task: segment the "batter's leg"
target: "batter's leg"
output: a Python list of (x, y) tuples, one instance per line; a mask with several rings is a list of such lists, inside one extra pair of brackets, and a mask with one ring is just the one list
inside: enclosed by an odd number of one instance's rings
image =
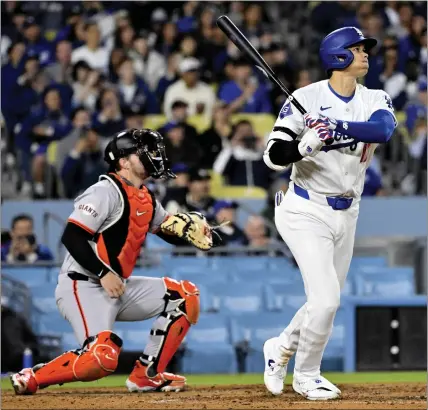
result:
[(290, 324), (278, 338), (279, 345), (290, 350), (295, 346), (298, 337), (298, 344), (295, 365), (295, 377), (319, 377), (322, 356), (332, 330), (335, 314), (340, 302), (340, 288), (333, 262), (335, 244), (332, 230), (328, 223), (333, 210), (300, 198), (296, 199), (294, 193), (288, 193), (284, 201), (276, 210), (275, 220), (278, 230), (293, 254), (299, 266), (304, 283), (307, 302), (298, 312)]

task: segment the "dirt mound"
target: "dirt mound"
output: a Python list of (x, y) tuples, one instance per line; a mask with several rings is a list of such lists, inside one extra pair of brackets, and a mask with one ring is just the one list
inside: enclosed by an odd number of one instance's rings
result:
[(342, 399), (328, 402), (310, 402), (293, 392), (291, 386), (287, 385), (284, 392), (281, 396), (271, 396), (262, 385), (212, 386), (194, 387), (190, 386), (187, 391), (178, 393), (130, 393), (123, 388), (113, 388), (68, 389), (64, 388), (43, 390), (32, 396), (17, 396), (11, 391), (2, 391), (1, 409), (154, 409), (426, 409), (426, 385), (422, 383), (390, 383), (386, 384), (367, 384), (355, 385), (347, 384), (338, 386), (342, 391)]

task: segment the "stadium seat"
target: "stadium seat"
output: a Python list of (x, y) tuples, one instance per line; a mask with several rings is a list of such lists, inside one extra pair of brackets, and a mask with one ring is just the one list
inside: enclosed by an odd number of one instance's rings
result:
[(212, 297), (211, 302), (211, 309), (223, 313), (231, 312), (236, 313), (254, 312), (264, 310), (265, 291), (265, 287), (258, 282), (237, 282), (233, 283), (229, 283), (226, 287), (222, 284), (213, 284), (209, 286), (209, 291)]
[(22, 282), (29, 287), (36, 286), (45, 283), (49, 281), (50, 272), (50, 268), (40, 267), (6, 267), (2, 269), (2, 273), (7, 274), (14, 279)]
[(157, 130), (167, 122), (167, 119), (165, 115), (161, 114), (153, 114), (151, 115), (145, 115), (143, 118), (143, 124), (144, 128), (147, 128)]
[(200, 317), (198, 323), (190, 329), (184, 341), (185, 351), (183, 359), (183, 373), (193, 374), (202, 373), (236, 373), (237, 369), (237, 363), (235, 350), (231, 343), (230, 338), (228, 319), (221, 315), (217, 314), (205, 314)]
[(272, 337), (278, 336), (284, 329), (292, 319), (294, 312), (290, 311), (281, 313), (267, 312), (243, 314), (238, 316), (231, 317), (231, 335), (233, 346), (247, 346), (246, 368), (246, 372), (255, 373), (263, 372), (264, 368), (263, 345), (266, 340)]
[(266, 256), (261, 256), (257, 257), (251, 256), (222, 256), (211, 258), (211, 265), (213, 269), (220, 270), (227, 270), (233, 273), (238, 270), (249, 271), (258, 271), (262, 273), (268, 269), (270, 257)]
[(267, 291), (266, 304), (269, 311), (287, 311), (290, 309), (294, 311), (294, 313), (305, 303), (306, 299), (303, 282), (303, 280), (301, 279), (290, 283), (285, 284), (283, 283), (277, 283), (266, 287)]
[(43, 284), (37, 285), (31, 287), (31, 291), (33, 304), (38, 311), (42, 313), (46, 313), (57, 312), (58, 310), (55, 297), (55, 292), (56, 284), (51, 282), (47, 282)]
[(253, 114), (243, 113), (238, 113), (240, 114), (235, 114), (231, 116), (231, 120), (233, 124), (237, 123), (237, 122), (242, 120), (246, 120), (250, 121), (253, 126), (254, 130), (258, 136), (264, 139), (272, 130), (274, 124), (276, 119), (272, 114), (264, 113)]
[(116, 322), (114, 325), (114, 332), (118, 334), (118, 336), (122, 338), (124, 343), (123, 348), (124, 351), (137, 352), (143, 352), (144, 349), (148, 341), (149, 341), (150, 331), (155, 318), (136, 322)]
[(194, 272), (190, 271), (186, 273), (187, 272), (183, 272), (173, 273), (172, 277), (177, 280), (188, 280), (192, 282), (198, 286), (203, 285), (208, 287), (213, 284), (221, 284), (225, 285), (233, 281), (231, 277), (227, 272), (216, 271), (212, 270), (208, 271), (209, 270), (202, 272)]
[(189, 117), (187, 121), (191, 126), (195, 127), (198, 133), (200, 134), (204, 132), (209, 128), (211, 124), (211, 120), (206, 117), (207, 116), (201, 115), (194, 115)]
[(40, 315), (38, 323), (39, 325), (37, 331), (38, 334), (49, 335), (62, 336), (62, 347), (64, 351), (74, 350), (80, 347), (78, 343), (77, 339), (69, 322), (62, 317), (58, 311), (52, 311), (48, 313)]
[(376, 267), (368, 268), (360, 269), (355, 277), (356, 293), (359, 296), (383, 296), (387, 297), (410, 296), (415, 295), (414, 269), (410, 267)]
[(351, 261), (350, 269), (351, 271), (355, 271), (357, 269), (364, 267), (387, 267), (388, 265), (387, 258), (383, 256), (377, 256), (373, 257), (371, 256), (367, 257), (363, 256), (354, 256)]
[(155, 266), (157, 267), (141, 267), (134, 269), (133, 274), (133, 276), (145, 276), (150, 277), (161, 278), (166, 276), (170, 276), (171, 274), (168, 270), (163, 267)]
[(261, 187), (251, 186), (240, 186), (225, 185), (221, 186), (215, 186), (211, 187), (210, 193), (213, 197), (218, 198), (222, 198), (230, 200), (238, 200), (243, 198), (252, 199), (261, 199), (266, 200), (267, 196), (267, 191)]

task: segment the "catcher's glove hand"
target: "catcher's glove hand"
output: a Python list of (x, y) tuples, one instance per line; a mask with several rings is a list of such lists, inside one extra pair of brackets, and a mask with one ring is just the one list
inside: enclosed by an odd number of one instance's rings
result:
[(178, 213), (169, 217), (166, 221), (161, 224), (162, 231), (172, 234), (184, 239), (197, 248), (201, 250), (207, 251), (216, 246), (220, 246), (221, 239), (217, 232), (208, 223), (204, 215), (198, 212), (190, 212), (186, 213)]

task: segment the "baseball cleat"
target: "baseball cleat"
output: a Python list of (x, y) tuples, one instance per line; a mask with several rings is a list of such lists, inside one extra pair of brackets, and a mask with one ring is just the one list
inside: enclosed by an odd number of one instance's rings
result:
[(271, 338), (266, 341), (263, 347), (265, 361), (264, 382), (266, 387), (272, 394), (277, 395), (282, 393), (287, 370), (287, 364), (293, 353), (292, 352), (281, 347), (280, 348), (279, 357), (275, 343), (278, 338)]
[(17, 395), (30, 395), (35, 394), (38, 388), (38, 385), (34, 375), (33, 368), (26, 368), (17, 373), (10, 376), (10, 380), (13, 387)]
[(293, 380), (293, 389), (304, 397), (309, 400), (331, 400), (339, 398), (342, 392), (334, 385), (322, 376), (320, 376), (316, 378), (310, 378), (298, 380), (296, 379)]
[(142, 365), (140, 361), (137, 361), (135, 367), (126, 381), (126, 386), (130, 392), (179, 392), (184, 390), (186, 386), (186, 377), (165, 372), (159, 373), (153, 378), (149, 378), (146, 373), (147, 366)]

